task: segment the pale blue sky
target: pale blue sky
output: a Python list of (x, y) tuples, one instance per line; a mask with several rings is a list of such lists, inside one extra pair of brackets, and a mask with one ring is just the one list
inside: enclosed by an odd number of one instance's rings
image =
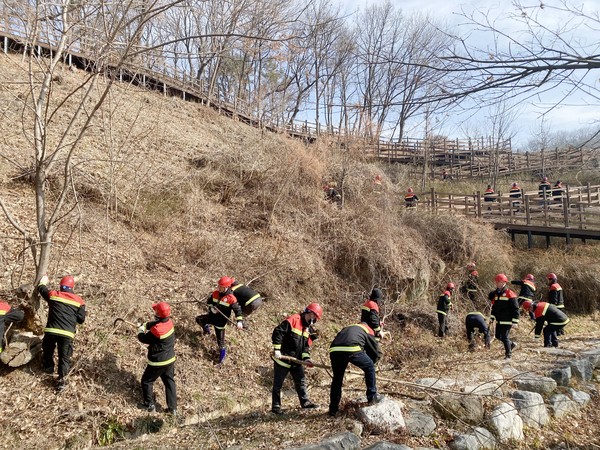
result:
[[(524, 146), (535, 132), (539, 131), (541, 116), (545, 111), (545, 126), (555, 130), (572, 130), (600, 123), (600, 102), (589, 96), (585, 97), (579, 93), (572, 95), (561, 105), (549, 111), (566, 90), (560, 88), (550, 94), (545, 94), (521, 103), (514, 130), (516, 134), (513, 141), (518, 145)], [(448, 24), (457, 26), (459, 31), (464, 29), (465, 18), (460, 15), (462, 9), (468, 12), (474, 9), (487, 13), (488, 17), (498, 18), (496, 25), (504, 31), (518, 34), (520, 25), (515, 22), (499, 19), (518, 12), (512, 0), (499, 1), (495, 0), (464, 1), (438, 0), (390, 0), (394, 7), (408, 14), (415, 12), (428, 13), (434, 18)], [(452, 138), (463, 138), (468, 131), (479, 130), (485, 134), (485, 110), (481, 114), (457, 115), (445, 119), (442, 132)], [(600, 0), (580, 0), (570, 3), (596, 15), (595, 30), (582, 26), (576, 27), (576, 38), (581, 42), (595, 47), (594, 53), (600, 53), (600, 22), (597, 17), (600, 12)], [(549, 29), (554, 29), (563, 24), (566, 18), (550, 8), (535, 9)], [(351, 13), (368, 5), (382, 4), (387, 0), (332, 0), (333, 4), (339, 4), (344, 11)], [(522, 0), (518, 3), (524, 6), (540, 6), (540, 0)], [(592, 74), (594, 86), (597, 90), (596, 94), (600, 93), (600, 74)], [(564, 2), (558, 0), (542, 0), (545, 5), (559, 5)], [(487, 44), (483, 41), (475, 43), (479, 48)]]

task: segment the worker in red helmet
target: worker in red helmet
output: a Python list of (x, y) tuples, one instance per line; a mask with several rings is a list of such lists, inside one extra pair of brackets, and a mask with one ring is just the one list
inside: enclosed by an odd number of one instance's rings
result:
[(311, 409), (318, 407), (308, 397), (304, 368), (304, 364), (286, 360), (286, 356), (294, 359), (304, 361), (307, 367), (314, 367), (310, 358), (309, 334), (310, 326), (322, 318), (323, 310), (318, 303), (312, 302), (300, 313), (291, 315), (274, 328), (272, 335), (274, 370), (274, 378), (272, 392), (272, 413), (279, 415), (283, 414), (281, 403), (281, 390), (287, 374), (291, 373), (296, 391), (302, 408)]
[(69, 275), (62, 278), (59, 284), (59, 290), (49, 290), (47, 286), (49, 282), (48, 275), (43, 275), (38, 284), (38, 292), (48, 304), (48, 317), (42, 342), (42, 361), (44, 372), (54, 374), (54, 352), (56, 348), (58, 355), (58, 377), (55, 388), (60, 392), (66, 387), (66, 377), (70, 367), (73, 350), (73, 342), (76, 331), (76, 325), (84, 323), (86, 315), (85, 301), (73, 292), (75, 282), (74, 277)]
[(483, 335), (485, 348), (489, 350), (490, 346), (491, 338), (489, 333), (489, 329), (484, 316), (480, 311), (474, 311), (468, 313), (465, 318), (466, 336), (469, 343), (469, 351), (474, 352), (477, 346), (476, 339), (477, 331)]
[(445, 337), (449, 331), (448, 322), (448, 316), (449, 312), (453, 310), (453, 305), (451, 300), (453, 291), (455, 287), (454, 283), (450, 282), (446, 284), (446, 288), (443, 293), (439, 296), (437, 304), (437, 313), (439, 325), (438, 333), (438, 337)]
[(4, 346), (4, 333), (6, 324), (18, 323), (23, 320), (24, 316), (24, 311), (17, 309), (11, 307), (8, 303), (0, 301), (0, 353), (2, 353)]
[(521, 188), (517, 182), (513, 182), (509, 191), (509, 196), (511, 200), (511, 204), (513, 208), (518, 211), (519, 208), (521, 204), (522, 192)]
[(219, 348), (219, 355), (218, 364), (221, 365), (224, 361), (226, 356), (225, 335), (225, 327), (228, 322), (232, 322), (230, 318), (232, 311), (235, 315), (235, 323), (238, 329), (243, 329), (243, 314), (240, 306), (231, 288), (235, 280), (227, 276), (223, 276), (218, 281), (218, 289), (214, 291), (208, 298), (206, 302), (209, 307), (208, 313), (196, 317), (196, 321), (203, 329), (205, 335), (210, 333), (210, 325), (214, 326), (217, 344)]
[(486, 190), (485, 190), (483, 195), (484, 199), (484, 202), (494, 202), (497, 200), (497, 196), (491, 184), (488, 184)]
[(167, 302), (162, 301), (152, 305), (154, 312), (155, 320), (139, 325), (137, 337), (140, 342), (148, 345), (147, 360), (147, 365), (141, 380), (143, 401), (137, 406), (149, 412), (156, 412), (153, 390), (154, 382), (160, 377), (164, 385), (167, 404), (167, 413), (177, 415), (177, 405), (176, 386), (174, 377), (176, 356), (174, 348), (175, 344), (175, 338), (174, 325), (171, 319), (171, 308)]
[(536, 290), (535, 279), (532, 274), (526, 274), (522, 280), (514, 280), (510, 283), (514, 285), (520, 286), (520, 291), (517, 299), (520, 306), (525, 300), (533, 300)]
[(552, 193), (552, 198), (555, 203), (562, 203), (562, 199), (564, 194), (564, 188), (562, 184), (561, 180), (557, 180), (554, 185), (553, 184), (551, 195)]
[(359, 367), (364, 373), (366, 388), (366, 397), (369, 404), (377, 403), (384, 398), (377, 393), (375, 364), (381, 357), (381, 350), (378, 342), (375, 338), (375, 333), (366, 323), (362, 322), (344, 328), (337, 334), (330, 346), (330, 357), (333, 376), (330, 393), (329, 415), (333, 416), (337, 414), (342, 395), (343, 379), (349, 363)]
[(409, 208), (414, 207), (416, 207), (418, 202), (419, 202), (419, 197), (414, 193), (413, 189), (409, 187), (406, 194), (404, 198), (405, 203), (405, 207)]
[(547, 274), (548, 286), (548, 303), (556, 306), (557, 308), (562, 309), (564, 308), (564, 297), (562, 287), (558, 283), (556, 274), (552, 273)]
[(535, 328), (535, 337), (539, 338), (543, 330), (544, 340), (544, 347), (559, 347), (559, 342), (558, 337), (570, 320), (565, 313), (554, 305), (546, 302), (534, 302), (527, 300), (522, 303), (523, 310), (529, 311), (536, 323)]
[(381, 326), (379, 302), (383, 299), (383, 292), (378, 288), (373, 288), (370, 295), (361, 308), (361, 322), (365, 323), (374, 331), (376, 338), (380, 338)]
[(479, 292), (478, 281), (478, 271), (476, 270), (476, 266), (474, 262), (470, 262), (467, 266), (468, 273), (466, 282), (461, 286), (461, 292), (466, 295), (472, 302), (475, 301), (478, 290)]
[(492, 303), (490, 322), (496, 322), (495, 331), (495, 337), (503, 343), (505, 351), (505, 359), (511, 359), (512, 355), (512, 351), (516, 348), (517, 344), (509, 339), (509, 336), (512, 326), (518, 324), (520, 316), (517, 296), (512, 290), (508, 289), (508, 277), (504, 274), (497, 274), (494, 279), (497, 288), (487, 296)]

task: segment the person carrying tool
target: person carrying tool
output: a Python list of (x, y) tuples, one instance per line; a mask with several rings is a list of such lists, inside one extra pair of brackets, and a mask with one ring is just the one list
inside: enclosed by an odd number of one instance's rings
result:
[(467, 266), (468, 271), (469, 271), (466, 282), (462, 285), (461, 290), (462, 293), (467, 295), (467, 296), (472, 302), (476, 300), (476, 295), (479, 289), (478, 286), (478, 271), (474, 268), (476, 267), (474, 261)]
[(210, 325), (214, 326), (217, 344), (219, 348), (219, 354), (218, 365), (222, 364), (226, 356), (225, 335), (225, 327), (228, 322), (234, 323), (230, 318), (232, 311), (234, 312), (236, 321), (235, 324), (239, 330), (243, 328), (243, 314), (240, 306), (236, 298), (231, 289), (234, 279), (223, 275), (218, 281), (218, 289), (214, 291), (207, 300), (209, 307), (209, 312), (205, 314), (197, 316), (195, 320), (203, 329), (205, 335), (210, 333)]
[(415, 193), (414, 195), (414, 191), (410, 186), (407, 191), (407, 193), (404, 198), (405, 203), (405, 207), (409, 208), (412, 207), (416, 207), (419, 200), (418, 196)]
[(521, 280), (514, 280), (509, 283), (514, 285), (521, 286), (519, 294), (517, 300), (520, 306), (525, 300), (533, 300), (536, 291), (535, 280), (534, 276), (532, 274), (528, 274)]
[(445, 337), (449, 330), (448, 323), (448, 313), (453, 310), (453, 305), (451, 299), (453, 291), (455, 287), (454, 283), (448, 282), (446, 288), (438, 299), (437, 306), (437, 313), (439, 325), (438, 333), (438, 337)]
[(503, 343), (505, 351), (505, 359), (511, 359), (513, 350), (518, 346), (508, 338), (513, 325), (518, 325), (520, 316), (519, 311), (519, 306), (517, 300), (517, 295), (507, 287), (508, 279), (505, 274), (496, 274), (494, 281), (496, 285), (496, 289), (490, 293), (488, 297), (492, 304), (490, 319), (490, 323), (496, 321), (495, 332), (495, 337)]
[(243, 316), (246, 317), (250, 315), (258, 309), (262, 304), (264, 298), (256, 291), (236, 280), (232, 278), (231, 290), (242, 310)]
[(469, 351), (472, 352), (476, 350), (476, 330), (484, 336), (484, 344), (486, 349), (489, 349), (491, 340), (488, 327), (486, 323), (484, 315), (478, 311), (468, 312), (465, 318), (466, 336), (469, 343)]
[(570, 320), (565, 313), (554, 305), (546, 302), (533, 302), (530, 300), (525, 300), (522, 305), (524, 310), (531, 313), (536, 322), (535, 329), (535, 337), (539, 339), (543, 328), (544, 342), (544, 347), (559, 347), (558, 336)]
[(161, 302), (151, 305), (154, 312), (155, 320), (139, 325), (137, 337), (140, 342), (148, 345), (147, 360), (147, 365), (141, 379), (143, 401), (137, 406), (149, 412), (156, 412), (156, 406), (154, 401), (153, 384), (160, 377), (164, 385), (167, 404), (167, 412), (176, 415), (177, 409), (176, 385), (174, 380), (176, 355), (174, 350), (175, 340), (174, 326), (171, 317), (171, 308), (167, 302)]
[(73, 292), (75, 282), (74, 277), (69, 275), (60, 279), (59, 290), (49, 290), (47, 286), (49, 282), (48, 276), (44, 274), (38, 285), (38, 292), (48, 304), (48, 317), (42, 342), (42, 360), (43, 370), (50, 374), (54, 374), (54, 352), (56, 348), (58, 355), (58, 376), (56, 388), (59, 392), (64, 390), (66, 386), (66, 376), (70, 367), (73, 350), (73, 342), (76, 331), (76, 325), (85, 323), (86, 309), (84, 300)]
[(339, 332), (331, 343), (329, 351), (333, 376), (330, 393), (329, 415), (335, 416), (338, 411), (342, 395), (342, 389), (345, 372), (349, 363), (359, 367), (364, 373), (366, 388), (366, 397), (369, 404), (377, 403), (384, 398), (377, 393), (376, 383), (375, 364), (382, 356), (380, 345), (375, 338), (374, 332), (366, 323), (362, 322), (344, 328)]
[(548, 286), (548, 303), (556, 306), (557, 308), (562, 309), (564, 308), (564, 297), (562, 287), (558, 283), (556, 274), (552, 273), (547, 274)]
[(365, 323), (374, 331), (376, 338), (380, 338), (381, 330), (380, 312), (378, 302), (383, 299), (383, 294), (380, 288), (373, 288), (369, 298), (365, 302), (361, 308), (361, 322)]
[(306, 307), (303, 312), (289, 316), (274, 329), (272, 335), (274, 370), (274, 378), (272, 392), (272, 413), (279, 415), (284, 414), (281, 405), (281, 390), (287, 374), (291, 373), (296, 391), (302, 408), (307, 409), (318, 408), (308, 397), (304, 369), (304, 365), (292, 362), (286, 362), (285, 357), (291, 357), (305, 362), (307, 367), (314, 367), (310, 358), (309, 335), (309, 327), (323, 317), (323, 311), (319, 303), (313, 302)]
[(543, 205), (550, 196), (550, 192), (553, 185), (549, 182), (548, 177), (544, 176), (541, 181), (538, 187), (538, 195), (542, 200), (541, 204)]
[(4, 339), (5, 325), (22, 321), (24, 317), (24, 311), (17, 309), (12, 308), (8, 303), (0, 301), (0, 353), (2, 353), (4, 346)]

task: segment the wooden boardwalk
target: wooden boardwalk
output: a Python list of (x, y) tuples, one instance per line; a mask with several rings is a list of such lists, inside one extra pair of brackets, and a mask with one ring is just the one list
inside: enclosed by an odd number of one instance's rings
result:
[[(281, 118), (257, 111), (254, 106), (238, 98), (233, 99), (215, 98), (195, 79), (183, 74), (171, 74), (166, 67), (151, 69), (138, 65), (129, 64), (119, 67), (106, 65), (99, 69), (96, 62), (77, 49), (85, 46), (81, 43), (78, 48), (71, 49), (63, 58), (66, 64), (88, 71), (102, 71), (103, 75), (149, 89), (157, 90), (165, 95), (205, 104), (228, 116), (252, 126), (311, 142), (323, 137), (337, 142), (344, 148), (359, 148), (369, 157), (389, 162), (410, 165), (416, 174), (421, 174), (425, 164), (430, 178), (441, 178), (444, 170), (453, 179), (477, 177), (488, 180), (493, 172), (502, 175), (525, 172), (544, 174), (549, 170), (556, 169), (563, 171), (570, 168), (599, 167), (600, 156), (588, 149), (580, 148), (559, 149), (534, 152), (516, 152), (512, 150), (510, 140), (494, 142), (489, 139), (404, 139), (400, 142), (368, 139), (344, 129), (323, 126), (305, 121), (294, 121), (282, 123)], [(0, 38), (3, 51), (20, 53), (33, 52), (42, 56), (52, 56), (55, 50), (52, 44), (36, 41), (36, 46), (29, 45), (27, 37), (22, 35), (0, 18)]]
[(600, 240), (600, 185), (566, 187), (561, 195), (541, 197), (538, 191), (523, 192), (520, 199), (511, 198), (508, 194), (495, 196), (488, 202), (479, 191), (471, 195), (441, 194), (432, 189), (429, 193), (420, 194), (421, 203), (437, 212), (448, 210), (487, 222), (493, 223), (495, 228), (505, 230), (515, 239), (515, 235), (523, 234), (528, 237), (528, 246), (532, 247), (532, 236), (544, 236), (548, 246), (552, 237), (562, 237), (569, 243), (573, 239), (590, 240)]

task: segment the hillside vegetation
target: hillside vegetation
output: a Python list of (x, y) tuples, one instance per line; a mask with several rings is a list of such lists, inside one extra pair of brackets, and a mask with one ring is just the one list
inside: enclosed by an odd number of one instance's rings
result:
[[(1, 369), (5, 442), (24, 448), (82, 448), (112, 443), (119, 448), (224, 448), (235, 444), (243, 448), (279, 448), (314, 441), (345, 424), (325, 416), (323, 412), (294, 412), (282, 419), (269, 415), (272, 372), (270, 336), (274, 325), (316, 299), (324, 308), (324, 316), (313, 352), (316, 361), (327, 363), (327, 347), (338, 329), (358, 320), (361, 302), (374, 285), (384, 289), (392, 341), (386, 344), (382, 366), (392, 376), (409, 378), (465, 371), (456, 358), (466, 358), (460, 314), (474, 307), (461, 298), (451, 324), (454, 336), (442, 343), (434, 339), (435, 301), (446, 281), (463, 282), (468, 261), (477, 261), (483, 291), (489, 291), (494, 273), (504, 272), (515, 278), (531, 271), (540, 281), (549, 270), (558, 273), (570, 304), (589, 312), (595, 310), (600, 280), (597, 246), (524, 252), (512, 248), (507, 238), (489, 226), (449, 214), (432, 215), (424, 209), (403, 210), (403, 192), (416, 181), (408, 179), (402, 168), (366, 161), (353, 143), (345, 151), (326, 141), (309, 145), (251, 128), (203, 106), (124, 85), (115, 86), (72, 163), (74, 184), (70, 200), (72, 207), (56, 237), (49, 274), (54, 285), (63, 274), (72, 273), (78, 277), (75, 290), (87, 301), (89, 317), (76, 335), (74, 364), (68, 388), (59, 396), (38, 362), (17, 370)], [(31, 183), (32, 147), (21, 131), (31, 126), (20, 99), (27, 95), (26, 72), (18, 55), (0, 55), (1, 195), (16, 220), (31, 227), (35, 221), (35, 200)], [(153, 301), (170, 301), (178, 339), (176, 373), (181, 423), (162, 423), (162, 414), (150, 416), (135, 409), (140, 397), (139, 380), (145, 366), (145, 348), (125, 326), (113, 327), (114, 318), (149, 320)], [(249, 319), (250, 331), (227, 330), (228, 357), (223, 368), (215, 367), (215, 337), (203, 337), (193, 318), (204, 311), (203, 301), (223, 274), (248, 283), (267, 297), (264, 306)], [(5, 219), (1, 223), (1, 298), (17, 306), (16, 288), (33, 281), (33, 264), (23, 239)], [(316, 368), (308, 377), (314, 402), (328, 403), (329, 375)], [(83, 74), (64, 69), (56, 87), (58, 99), (73, 91)], [(344, 186), (344, 208), (324, 199), (322, 184), (333, 180)], [(358, 396), (363, 389), (360, 379), (345, 391), (344, 400)], [(292, 392), (284, 392), (284, 406), (294, 411), (297, 401)], [(577, 330), (586, 334), (593, 318), (581, 317)], [(154, 384), (159, 404), (165, 405), (162, 383)], [(392, 440), (418, 445), (407, 437), (387, 436)], [(444, 428), (434, 439), (441, 443), (448, 437)], [(216, 420), (191, 425), (191, 417)], [(491, 357), (488, 370), (497, 370), (494, 353)], [(376, 174), (382, 174), (382, 186), (372, 183)], [(547, 431), (560, 439), (561, 430)], [(409, 319), (401, 324), (398, 313)], [(482, 293), (478, 307), (486, 304)]]

